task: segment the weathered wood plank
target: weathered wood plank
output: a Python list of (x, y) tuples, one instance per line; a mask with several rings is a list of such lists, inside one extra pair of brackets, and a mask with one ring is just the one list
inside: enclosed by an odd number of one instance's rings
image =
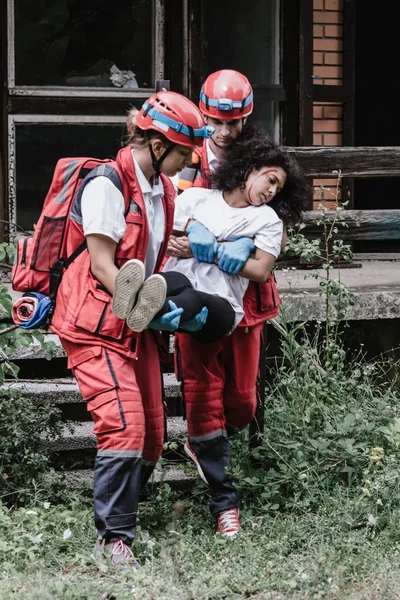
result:
[[(344, 227), (338, 224), (339, 232), (336, 237), (346, 241), (375, 240), (400, 240), (400, 210), (370, 210), (366, 211), (358, 210), (345, 210), (341, 214), (349, 227)], [(304, 221), (307, 227), (302, 231), (308, 237), (316, 238), (322, 236), (322, 225), (316, 225), (315, 221), (321, 218), (321, 211), (308, 211), (305, 215)], [(327, 211), (324, 216), (329, 219), (333, 219), (337, 213), (334, 211)]]
[(365, 178), (370, 177), (395, 177), (400, 176), (400, 147), (296, 147), (289, 149), (296, 158), (307, 177), (320, 178), (334, 178), (332, 171), (341, 170), (343, 177)]

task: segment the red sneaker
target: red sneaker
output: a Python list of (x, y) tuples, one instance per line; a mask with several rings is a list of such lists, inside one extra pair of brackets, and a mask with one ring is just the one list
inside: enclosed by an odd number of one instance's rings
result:
[(188, 439), (186, 439), (184, 446), (184, 451), (187, 456), (193, 461), (197, 469), (199, 475), (203, 481), (207, 484), (208, 484), (207, 480), (199, 462), (196, 455), (192, 449), (189, 443)]
[(220, 513), (218, 516), (217, 532), (226, 537), (235, 537), (238, 533), (240, 529), (239, 512), (238, 508), (231, 508), (233, 509), (226, 510)]

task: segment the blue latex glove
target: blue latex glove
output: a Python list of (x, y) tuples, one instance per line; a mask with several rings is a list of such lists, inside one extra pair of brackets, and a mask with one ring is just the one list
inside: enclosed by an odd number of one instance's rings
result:
[(200, 222), (196, 221), (190, 225), (187, 231), (189, 244), (194, 257), (198, 260), (203, 262), (212, 263), (214, 259), (214, 257), (218, 250), (218, 245), (215, 236), (203, 225)]
[(178, 308), (176, 304), (170, 300), (169, 305), (171, 312), (165, 313), (160, 318), (154, 319), (149, 323), (148, 328), (149, 328), (161, 331), (176, 331), (179, 327), (181, 316), (183, 312), (183, 308)]
[(195, 332), (201, 330), (207, 320), (208, 316), (208, 309), (204, 306), (199, 313), (190, 320), (184, 323), (180, 326), (180, 330), (191, 332)]
[(221, 270), (230, 274), (238, 274), (243, 268), (251, 253), (254, 249), (254, 243), (249, 237), (243, 237), (233, 241), (224, 243), (219, 246), (217, 255), (218, 259), (218, 265)]

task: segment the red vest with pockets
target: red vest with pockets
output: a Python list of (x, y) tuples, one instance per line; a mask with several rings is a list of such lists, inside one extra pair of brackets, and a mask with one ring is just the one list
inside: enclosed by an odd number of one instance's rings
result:
[[(133, 332), (126, 326), (125, 321), (115, 316), (111, 310), (111, 296), (91, 273), (89, 252), (85, 249), (64, 273), (56, 298), (56, 305), (50, 328), (62, 338), (78, 344), (84, 344), (82, 361), (86, 359), (87, 354), (96, 355), (104, 346), (121, 353), (128, 358), (136, 358), (139, 334)], [(115, 164), (109, 163), (120, 173), (125, 201), (129, 201), (132, 208), (126, 215), (126, 231), (116, 248), (116, 264), (120, 267), (128, 260), (135, 258), (144, 261), (147, 251), (149, 232), (143, 195), (136, 176), (130, 147), (126, 147), (119, 151)], [(165, 231), (164, 242), (160, 250), (155, 272), (159, 270), (167, 248), (167, 242), (172, 230), (175, 192), (174, 186), (168, 177), (160, 175), (164, 188), (164, 195), (162, 199), (165, 215)], [(71, 252), (81, 243), (83, 235), (82, 225), (72, 222), (67, 243)]]

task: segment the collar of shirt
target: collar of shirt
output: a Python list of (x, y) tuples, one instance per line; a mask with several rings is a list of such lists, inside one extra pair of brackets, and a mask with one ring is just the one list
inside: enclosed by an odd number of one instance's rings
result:
[(210, 142), (207, 138), (206, 144), (207, 160), (210, 170), (213, 171), (217, 168), (218, 164), (218, 160), (210, 146)]
[(134, 151), (132, 149), (132, 154), (134, 165), (136, 175), (141, 189), (143, 194), (149, 194), (151, 197), (162, 196), (164, 192), (163, 184), (162, 183), (161, 178), (159, 178), (158, 183), (152, 186), (143, 173), (134, 155)]

